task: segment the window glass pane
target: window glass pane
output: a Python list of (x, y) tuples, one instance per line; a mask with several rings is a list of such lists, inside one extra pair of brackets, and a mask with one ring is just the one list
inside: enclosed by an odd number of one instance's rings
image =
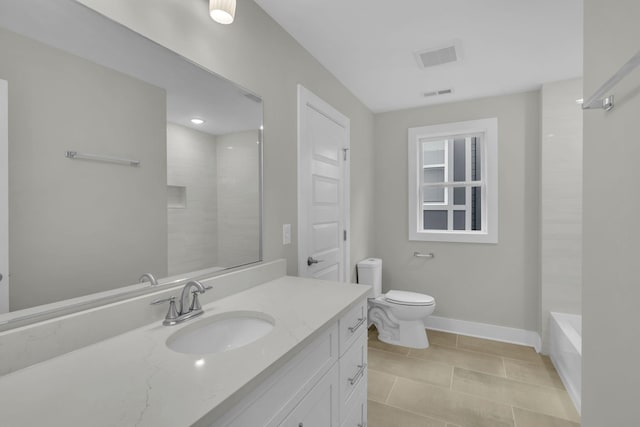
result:
[(454, 181), (465, 181), (465, 172), (466, 174), (465, 165), (465, 138), (455, 138), (453, 146), (453, 175)]
[(423, 166), (438, 165), (443, 165), (445, 162), (445, 145), (446, 141), (431, 141), (422, 143), (423, 155)]
[(437, 168), (432, 168), (424, 169), (424, 183), (440, 183), (445, 182), (444, 175), (444, 167), (439, 167)]
[(472, 180), (477, 181), (481, 181), (481, 141), (479, 137), (473, 137), (471, 145), (471, 153), (472, 157), (471, 170)]
[(424, 203), (444, 203), (444, 196), (445, 188), (424, 188)]
[(465, 224), (466, 218), (465, 220), (466, 215), (464, 210), (455, 210), (453, 213), (453, 229), (456, 230), (465, 230)]
[(448, 215), (446, 210), (437, 211), (433, 210), (424, 210), (423, 213), (423, 221), (425, 230), (448, 230)]
[(430, 188), (428, 187), (423, 189), (423, 203), (445, 203), (445, 188)]
[(471, 230), (478, 231), (482, 230), (481, 205), (482, 207), (481, 192), (481, 187), (477, 186), (472, 188), (471, 195)]
[(466, 188), (464, 187), (457, 187), (453, 189), (453, 193), (454, 205), (465, 205), (466, 201)]

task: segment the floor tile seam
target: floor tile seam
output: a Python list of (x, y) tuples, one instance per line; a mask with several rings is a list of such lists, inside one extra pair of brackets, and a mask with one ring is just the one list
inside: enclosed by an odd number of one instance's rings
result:
[[(539, 364), (544, 367), (545, 363), (539, 359), (535, 361), (535, 362), (531, 360), (527, 360), (520, 358), (509, 357), (508, 355), (504, 355), (500, 357), (502, 357), (507, 360), (518, 362), (528, 362), (535, 363), (540, 362)], [(539, 353), (535, 353), (535, 355), (540, 356), (544, 356)]]
[(455, 366), (452, 366), (451, 371), (450, 385), (449, 386), (450, 390), (453, 390), (453, 385), (455, 369)]
[(453, 370), (455, 371), (455, 368), (462, 369), (473, 372), (488, 375), (490, 375), (494, 377), (505, 379), (507, 375), (503, 376), (497, 375), (493, 373), (472, 368), (456, 365), (458, 364), (454, 364), (450, 365), (454, 368)]
[(531, 360), (523, 358), (518, 358), (505, 356), (503, 353), (495, 352), (483, 351), (479, 349), (474, 348), (460, 347), (456, 347), (460, 350), (461, 350), (478, 353), (495, 357), (502, 357), (502, 358), (516, 361), (527, 362), (532, 362)]
[[(505, 357), (503, 356), (476, 350), (448, 346), (444, 346), (439, 344), (431, 344), (436, 347), (441, 347), (449, 349), (455, 349), (460, 351), (465, 352), (471, 353), (498, 359)], [(368, 346), (368, 349), (370, 349), (400, 356), (409, 357), (409, 358), (425, 360), (432, 360), (430, 359), (425, 359), (410, 355), (410, 350), (407, 351), (407, 354), (402, 354), (398, 352), (391, 351), (379, 348), (372, 346)]]
[(423, 413), (417, 412), (401, 407), (392, 404), (386, 403), (385, 404), (385, 405), (401, 411), (406, 412), (424, 419), (431, 419), (437, 421), (441, 421), (445, 423), (445, 425), (448, 424), (452, 424), (455, 422), (444, 418), (438, 417), (434, 415), (427, 415)]
[(511, 407), (513, 413), (513, 407), (526, 410), (533, 412), (537, 412), (542, 414), (551, 415), (546, 413), (526, 408), (522, 408), (518, 406), (511, 403), (489, 398), (482, 394), (478, 394), (465, 391), (453, 388), (453, 382), (451, 390), (457, 393), (482, 399), (490, 402), (495, 403), (502, 405)]
[(547, 389), (556, 390), (560, 391), (567, 392), (566, 387), (565, 389), (564, 385), (560, 386), (556, 386), (543, 384), (516, 379), (510, 376), (506, 375), (503, 379), (507, 379), (516, 382), (523, 384), (542, 387)]
[(404, 375), (400, 375), (395, 373), (391, 373), (384, 371), (376, 370), (377, 372), (381, 372), (387, 375), (396, 377), (396, 379), (401, 378), (407, 380), (416, 382), (421, 384), (425, 384), (431, 386), (437, 387), (444, 390), (451, 390), (451, 384), (444, 385), (441, 383), (432, 382), (432, 381), (423, 380), (413, 377), (409, 377)]
[[(539, 414), (549, 416), (560, 419), (568, 421), (575, 422), (568, 418), (562, 417), (546, 412), (541, 412), (541, 411), (529, 408), (524, 408), (520, 406), (512, 404), (513, 403), (504, 402), (488, 398), (483, 395), (476, 394), (454, 389), (451, 390), (454, 392), (459, 393), (463, 395), (472, 397), (487, 401), (492, 403), (497, 404), (511, 408), (512, 413), (514, 408), (516, 408)], [(514, 422), (515, 424), (515, 417)]]
[[(481, 351), (464, 348), (455, 347), (455, 349), (459, 351), (464, 352), (481, 355), (484, 356), (488, 356), (491, 358), (503, 358), (504, 356), (485, 352)], [(438, 347), (443, 347), (449, 349), (454, 349), (454, 347), (449, 346), (445, 346), (438, 344), (433, 344), (433, 346)]]
[(455, 367), (455, 365), (445, 362), (437, 361), (439, 360), (421, 358), (407, 355), (408, 356), (403, 356), (408, 359), (420, 361), (433, 363), (446, 366), (449, 367)]
[(435, 387), (442, 390), (447, 391), (452, 391), (452, 390), (449, 385), (444, 385), (432, 382), (430, 382), (418, 379), (414, 377), (407, 377), (402, 375), (388, 374), (396, 376), (396, 380), (401, 379), (409, 381), (420, 384), (421, 385), (426, 385), (431, 387)]
[[(515, 418), (513, 412), (514, 405), (509, 403), (496, 400), (485, 397), (481, 395), (453, 389), (452, 391), (461, 395), (474, 398), (493, 404), (499, 405), (508, 408), (511, 414), (512, 419), (515, 425)], [(546, 415), (551, 415), (540, 412), (525, 408), (519, 408), (527, 410), (531, 412), (535, 412)]]
[(397, 382), (398, 378), (396, 375), (394, 378), (394, 380), (384, 400), (384, 403), (382, 404), (387, 404), (388, 401)]
[(487, 375), (504, 380), (512, 381), (512, 382), (529, 386), (538, 387), (546, 389), (563, 391), (568, 394), (567, 390), (565, 388), (561, 388), (533, 383), (511, 378), (507, 376), (503, 377), (487, 373), (477, 371), (461, 367), (456, 367), (459, 369), (464, 369), (464, 370), (482, 374)]
[(458, 350), (471, 353), (484, 355), (485, 356), (489, 356), (495, 358), (501, 358), (504, 356), (496, 354), (487, 352), (485, 352), (480, 350), (472, 349), (461, 347), (457, 347)]
[(504, 375), (504, 378), (508, 378), (506, 366), (505, 359), (504, 357), (500, 357), (501, 361), (502, 370)]
[(451, 345), (439, 343), (430, 342), (429, 344), (430, 348), (432, 346), (440, 347), (448, 349), (452, 349), (456, 350), (458, 349), (455, 345)]
[(511, 405), (515, 414), (515, 409), (519, 409), (525, 411), (531, 412), (536, 414), (543, 415), (574, 423), (581, 424), (581, 417), (579, 415), (578, 418), (580, 421), (575, 421), (569, 418), (564, 417), (549, 413), (522, 407), (517, 405)]
[(503, 379), (507, 378), (503, 362), (500, 359), (500, 370), (505, 374), (499, 375), (494, 374), (496, 373), (481, 370), (477, 368), (473, 368), (469, 367), (461, 366), (459, 364), (444, 362), (438, 360), (413, 356), (405, 356), (408, 358), (415, 359), (443, 364), (447, 365), (454, 368), (459, 368), (479, 373), (496, 376)]
[[(439, 388), (446, 390), (466, 396), (476, 398), (488, 402), (497, 404), (501, 406), (510, 407), (515, 406), (508, 403), (501, 402), (491, 399), (485, 397), (477, 394), (465, 392), (460, 390), (450, 389), (430, 383), (426, 383), (431, 386)], [(403, 377), (397, 377), (405, 379), (413, 382), (420, 383), (425, 383), (424, 381)], [(520, 409), (525, 409), (533, 412), (537, 412), (524, 408)]]
[[(444, 366), (445, 366), (449, 368), (456, 366), (447, 363), (434, 360), (415, 357), (416, 356), (402, 355), (397, 353), (384, 350), (376, 349), (374, 348), (373, 350), (379, 351), (397, 356), (417, 361), (424, 362), (432, 363)], [(391, 374), (394, 375), (396, 374)]]
[(386, 350), (367, 346), (368, 350), (373, 350), (382, 352), (386, 353), (391, 354), (402, 357), (408, 357), (408, 351), (406, 355), (404, 354), (399, 354), (401, 353)]

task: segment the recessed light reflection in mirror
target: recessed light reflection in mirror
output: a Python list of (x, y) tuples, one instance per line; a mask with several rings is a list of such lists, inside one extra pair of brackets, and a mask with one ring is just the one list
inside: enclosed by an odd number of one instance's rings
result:
[(204, 120), (200, 118), (193, 118), (189, 121), (192, 121), (190, 122), (197, 125), (201, 125), (205, 123), (205, 120)]
[(196, 368), (200, 368), (204, 366), (205, 364), (205, 359), (198, 359), (194, 364)]

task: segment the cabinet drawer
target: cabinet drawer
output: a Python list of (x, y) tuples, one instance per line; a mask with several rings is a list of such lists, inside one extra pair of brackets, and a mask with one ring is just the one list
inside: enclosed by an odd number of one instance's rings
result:
[(339, 325), (340, 355), (344, 354), (345, 352), (355, 340), (361, 332), (367, 329), (367, 300), (365, 298), (359, 302), (340, 318)]
[(346, 408), (346, 414), (342, 421), (341, 427), (366, 427), (367, 423), (367, 380), (365, 378), (359, 382), (355, 391), (347, 403)]
[(340, 372), (340, 395), (341, 419), (344, 419), (348, 411), (347, 409), (349, 402), (357, 391), (360, 384), (362, 383), (366, 384), (367, 374), (367, 335), (364, 329), (357, 335), (353, 344), (339, 360)]

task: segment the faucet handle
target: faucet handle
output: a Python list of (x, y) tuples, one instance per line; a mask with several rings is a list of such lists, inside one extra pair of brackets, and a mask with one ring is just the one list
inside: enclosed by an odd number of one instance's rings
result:
[(193, 295), (191, 304), (189, 310), (189, 311), (200, 310), (202, 309), (201, 305), (199, 301), (198, 294), (200, 292), (196, 291), (193, 291), (192, 294)]
[(156, 305), (167, 302), (175, 302), (175, 296), (171, 296), (171, 297), (164, 298), (162, 299), (158, 299), (151, 302), (150, 305)]
[(176, 307), (175, 300), (175, 296), (172, 296), (167, 298), (155, 300), (156, 301), (151, 302), (151, 305), (156, 305), (161, 304), (167, 302), (169, 302), (169, 309), (166, 316), (165, 317), (165, 322), (167, 321), (171, 321), (177, 319), (179, 316)]

